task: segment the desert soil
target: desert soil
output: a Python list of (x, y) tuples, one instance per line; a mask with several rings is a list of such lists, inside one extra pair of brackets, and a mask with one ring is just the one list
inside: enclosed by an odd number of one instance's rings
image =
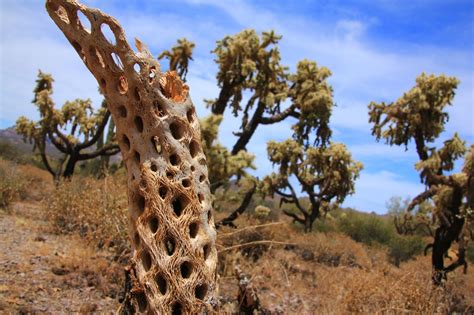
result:
[(107, 277), (120, 267), (109, 262), (107, 258), (108, 252), (97, 252), (77, 236), (63, 235), (56, 235), (51, 233), (47, 222), (42, 216), (40, 205), (29, 203), (16, 203), (11, 214), (0, 211), (0, 313), (88, 313), (92, 312), (111, 313), (118, 308), (121, 278), (111, 282)]

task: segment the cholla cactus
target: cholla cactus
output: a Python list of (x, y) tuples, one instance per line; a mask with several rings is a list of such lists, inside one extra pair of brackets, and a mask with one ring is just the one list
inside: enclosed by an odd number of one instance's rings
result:
[[(113, 124), (109, 122), (110, 113), (104, 104), (98, 111), (94, 111), (90, 100), (78, 99), (66, 102), (60, 110), (56, 109), (51, 96), (53, 92), (53, 79), (51, 75), (39, 71), (34, 92), (35, 96), (33, 102), (37, 106), (40, 116), (38, 121), (32, 121), (23, 116), (16, 121), (16, 131), (23, 136), (24, 140), (34, 144), (34, 150), (38, 152), (45, 167), (57, 182), (62, 177), (68, 178), (72, 176), (78, 162), (95, 158), (114, 155), (119, 152), (119, 147), (114, 138)], [(59, 161), (52, 162), (46, 151), (46, 142), (51, 142), (63, 156)], [(103, 138), (104, 130), (109, 123), (109, 127), (108, 141), (104, 143)], [(96, 145), (96, 150), (90, 150)]]
[(195, 44), (187, 40), (186, 37), (178, 40), (176, 46), (172, 47), (171, 51), (167, 50), (161, 53), (158, 58), (160, 60), (166, 57), (169, 61), (169, 71), (176, 71), (182, 80), (186, 83), (186, 77), (188, 70), (189, 61), (192, 60), (192, 54)]
[[(222, 115), (229, 106), (235, 116), (241, 117), (240, 130), (233, 133), (237, 138), (228, 156), (233, 158), (244, 171), (249, 167), (250, 158), (246, 152), (248, 144), (260, 125), (277, 124), (285, 120), (292, 118), (296, 120), (292, 125), (293, 137), (299, 142), (309, 146), (310, 139), (316, 144), (324, 146), (328, 143), (331, 133), (329, 126), (329, 120), (333, 106), (332, 89), (326, 80), (331, 74), (327, 68), (318, 66), (315, 62), (304, 59), (298, 63), (296, 73), (289, 73), (288, 68), (280, 63), (280, 53), (277, 45), (281, 37), (272, 32), (263, 32), (260, 37), (254, 30), (245, 30), (235, 35), (226, 37), (217, 43), (217, 47), (214, 51), (219, 70), (216, 76), (220, 90), (218, 98), (207, 101), (214, 115)], [(230, 222), (245, 210), (245, 202), (251, 200), (256, 187), (252, 186), (247, 191), (241, 205), (227, 218), (221, 222)], [(249, 97), (246, 103), (242, 102), (244, 93), (249, 93)]]
[[(332, 97), (332, 89), (326, 80), (331, 74), (327, 68), (317, 66), (315, 62), (307, 60), (303, 60), (298, 63), (296, 74), (290, 74), (287, 67), (280, 64), (280, 55), (277, 45), (281, 37), (272, 32), (263, 32), (260, 38), (254, 30), (245, 30), (233, 36), (228, 36), (219, 41), (214, 51), (219, 69), (216, 78), (221, 89), (218, 98), (207, 101), (214, 115), (222, 115), (227, 107), (231, 108), (234, 115), (243, 114), (239, 133), (235, 132), (237, 139), (231, 151), (233, 155), (245, 149), (259, 125), (265, 125), (278, 123), (290, 117), (296, 118), (296, 122), (292, 127), (297, 138), (302, 141), (307, 141), (312, 134), (316, 134), (316, 141), (326, 143), (330, 137), (329, 120), (333, 104)], [(251, 95), (246, 104), (242, 104), (244, 91), (249, 91)], [(285, 107), (284, 100), (291, 99), (290, 105)]]
[[(204, 121), (203, 128), (204, 149), (209, 160), (211, 188), (213, 192), (220, 187), (226, 186), (231, 178), (239, 180), (248, 176), (247, 170), (252, 167), (253, 156), (247, 152), (247, 146), (260, 125), (276, 124), (290, 118), (297, 119), (292, 127), (295, 140), (308, 145), (311, 138), (317, 144), (326, 145), (330, 137), (329, 118), (333, 107), (332, 90), (326, 79), (332, 74), (326, 67), (320, 67), (313, 61), (303, 60), (298, 63), (296, 73), (292, 74), (281, 63), (278, 43), (281, 37), (272, 32), (263, 32), (260, 37), (254, 30), (245, 30), (232, 36), (227, 36), (218, 42), (214, 52), (216, 56), (215, 60), (219, 68), (216, 76), (220, 90), (218, 97), (207, 101), (214, 115)], [(240, 130), (233, 133), (237, 138), (230, 151), (215, 141), (217, 133), (217, 128), (227, 107), (231, 107), (234, 116), (241, 116)], [(171, 69), (178, 69), (181, 64), (184, 73), (192, 54), (192, 44), (185, 39), (181, 39), (176, 46), (160, 55), (169, 59)], [(253, 186), (245, 193), (244, 201), (251, 199), (255, 190)], [(239, 217), (234, 214), (246, 211), (244, 202), (233, 212), (232, 217)], [(245, 92), (250, 95), (247, 102), (243, 103)], [(223, 221), (231, 223), (231, 218), (227, 218)]]
[(208, 160), (210, 171), (209, 178), (211, 185), (211, 192), (213, 193), (220, 187), (226, 188), (229, 184), (231, 178), (237, 178), (238, 179), (250, 176), (247, 171), (249, 169), (255, 169), (253, 162), (256, 156), (244, 150), (240, 151), (236, 154), (232, 155), (227, 148), (218, 142), (218, 129), (223, 117), (218, 115), (211, 115), (201, 120), (202, 136), (203, 150)]
[(255, 216), (261, 221), (262, 221), (266, 220), (269, 216), (271, 212), (271, 209), (267, 207), (262, 205), (257, 205), (259, 206), (255, 207)]
[[(306, 147), (295, 140), (290, 139), (279, 143), (272, 141), (268, 143), (268, 154), (271, 162), (278, 167), (278, 171), (265, 178), (261, 186), (262, 191), (281, 196), (281, 203), (291, 203), (296, 205), (299, 213), (282, 210), (287, 215), (292, 217), (294, 221), (303, 224), (305, 232), (311, 232), (314, 221), (327, 211), (336, 208), (334, 203), (339, 204), (343, 202), (346, 196), (354, 192), (354, 183), (362, 168), (362, 164), (353, 160), (350, 153), (343, 144), (333, 143), (328, 147)], [(310, 207), (306, 208), (297, 195), (294, 187), (290, 180), (291, 176), (296, 178), (310, 201)]]
[[(465, 167), (461, 173), (447, 175), (454, 169), (454, 162), (466, 153), (465, 143), (455, 133), (452, 139), (445, 141), (443, 146), (439, 149), (427, 146), (436, 140), (444, 129), (444, 125), (450, 117), (444, 108), (452, 103), (459, 80), (453, 77), (427, 75), (423, 73), (416, 79), (416, 85), (395, 102), (390, 104), (373, 102), (369, 104), (369, 121), (373, 124), (372, 133), (378, 140), (382, 138), (390, 145), (407, 145), (410, 141), (414, 140), (420, 161), (415, 165), (420, 174), (421, 181), (426, 185), (427, 190), (414, 198), (408, 207), (408, 211), (429, 199), (434, 201), (433, 213), (439, 225), (434, 234), (434, 243), (428, 246), (432, 248), (433, 282), (438, 285), (446, 278), (446, 274), (460, 266), (467, 266), (464, 257), (464, 245), (462, 232), (468, 217), (465, 210), (470, 208), (469, 204), (472, 193), (472, 169), (471, 165), (472, 153), (466, 157)], [(459, 249), (458, 260), (448, 266), (444, 266), (444, 259), (452, 243), (459, 240)]]
[[(51, 17), (67, 38), (98, 82), (117, 127), (117, 137), (128, 174), (128, 191), (130, 222), (130, 233), (133, 245), (132, 266), (129, 276), (129, 296), (125, 301), (124, 312), (144, 312), (156, 314), (192, 314), (212, 312), (217, 304), (217, 275), (216, 271), (217, 253), (215, 246), (216, 233), (211, 211), (211, 199), (206, 161), (202, 149), (199, 123), (186, 86), (174, 71), (162, 73), (158, 63), (142, 43), (136, 39), (137, 53), (129, 46), (122, 28), (116, 20), (96, 9), (91, 9), (73, 0), (47, 0), (46, 7)], [(78, 18), (78, 12), (82, 12), (90, 22), (91, 30), (85, 29)], [(104, 27), (110, 28), (114, 35), (112, 42), (106, 39), (102, 31)]]

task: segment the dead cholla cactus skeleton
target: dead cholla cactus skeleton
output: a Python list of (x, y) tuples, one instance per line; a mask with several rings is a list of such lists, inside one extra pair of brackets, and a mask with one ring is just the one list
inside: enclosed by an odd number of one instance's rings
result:
[[(126, 302), (126, 311), (134, 311), (169, 314), (212, 312), (217, 303), (216, 294), (216, 273), (217, 253), (215, 247), (216, 234), (211, 213), (211, 204), (206, 160), (202, 150), (199, 122), (188, 94), (188, 89), (174, 72), (161, 73), (159, 64), (141, 42), (136, 43), (138, 53), (134, 52), (127, 42), (123, 29), (115, 19), (98, 10), (89, 8), (72, 0), (48, 0), (45, 5), (51, 17), (67, 38), (98, 82), (117, 127), (117, 136), (128, 173), (128, 191), (130, 220), (130, 234), (133, 241), (133, 249), (130, 293), (133, 299)], [(100, 30), (109, 26), (114, 35), (113, 43), (109, 42)], [(78, 17), (79, 13), (85, 14), (91, 25), (91, 30), (85, 29)]]
[[(464, 239), (463, 230), (472, 213), (472, 201), (469, 197), (472, 193), (472, 153), (466, 157), (465, 167), (462, 172), (448, 175), (454, 168), (454, 162), (466, 153), (465, 143), (455, 134), (452, 139), (445, 141), (441, 149), (429, 146), (436, 140), (444, 129), (445, 124), (449, 117), (445, 109), (446, 105), (451, 105), (459, 81), (453, 77), (427, 75), (423, 73), (416, 80), (416, 86), (406, 93), (395, 102), (389, 104), (372, 102), (369, 106), (370, 121), (373, 125), (372, 132), (378, 140), (382, 138), (390, 145), (407, 145), (409, 141), (414, 141), (420, 161), (415, 165), (420, 174), (421, 181), (426, 185), (426, 190), (411, 201), (408, 211), (425, 201), (430, 199), (434, 201), (433, 215), (436, 217), (438, 226), (435, 232), (433, 244), (429, 245), (432, 249), (433, 280), (435, 284), (439, 284), (446, 278), (446, 274), (460, 266), (467, 267), (464, 255)], [(459, 244), (458, 260), (445, 267), (443, 258), (447, 255), (449, 249), (456, 240)]]
[[(248, 168), (256, 169), (253, 164), (254, 156), (243, 149), (233, 154), (218, 141), (218, 130), (224, 116), (212, 114), (201, 120), (202, 141), (203, 149), (209, 165), (209, 177), (211, 193), (215, 194), (218, 188), (222, 188), (226, 190), (234, 180), (241, 188), (248, 186), (248, 182), (254, 182), (257, 180), (247, 173)], [(178, 71), (183, 81), (188, 71), (189, 61), (192, 60), (192, 52), (195, 44), (184, 38), (178, 40), (177, 44), (170, 50), (165, 51), (159, 55), (158, 59), (167, 58), (169, 61), (169, 69)], [(232, 223), (239, 215), (245, 211), (248, 206), (255, 191), (255, 185), (251, 185), (244, 192), (243, 200), (239, 207), (233, 211), (230, 215), (216, 224), (216, 228), (222, 225), (227, 225), (236, 226)], [(219, 209), (220, 202), (220, 198), (214, 198), (214, 205)], [(242, 177), (247, 180), (241, 181)]]
[[(349, 152), (343, 144), (337, 143), (332, 143), (327, 147), (306, 147), (294, 140), (290, 139), (279, 143), (272, 141), (268, 143), (268, 154), (271, 162), (278, 167), (278, 172), (266, 177), (263, 181), (261, 189), (269, 193), (280, 195), (282, 203), (294, 204), (298, 212), (282, 211), (287, 215), (293, 218), (295, 222), (303, 224), (305, 232), (311, 232), (314, 221), (344, 201), (345, 197), (354, 192), (354, 183), (362, 167), (361, 163), (353, 161)], [(291, 182), (292, 178), (298, 181), (309, 201), (310, 207), (305, 207)]]
[[(90, 100), (78, 99), (66, 102), (60, 110), (56, 109), (51, 96), (53, 92), (53, 79), (51, 75), (39, 71), (34, 92), (35, 96), (33, 102), (37, 106), (40, 116), (38, 121), (32, 121), (22, 116), (16, 121), (16, 131), (28, 141), (34, 143), (34, 150), (38, 152), (46, 169), (57, 181), (62, 177), (68, 178), (72, 176), (78, 162), (95, 158), (114, 155), (119, 152), (119, 148), (114, 139), (113, 127), (109, 129), (108, 140), (105, 144), (103, 140), (104, 130), (107, 125), (111, 126), (110, 113), (104, 105), (98, 111), (94, 111)], [(52, 161), (46, 151), (46, 145), (49, 141), (64, 156), (58, 161)], [(97, 145), (96, 150), (90, 149)]]

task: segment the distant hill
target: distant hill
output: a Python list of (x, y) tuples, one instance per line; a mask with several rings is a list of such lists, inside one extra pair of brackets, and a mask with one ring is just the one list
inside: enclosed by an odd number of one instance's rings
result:
[[(28, 142), (23, 142), (23, 137), (16, 132), (14, 127), (10, 127), (5, 129), (0, 129), (0, 155), (8, 159), (20, 161), (27, 162), (32, 159), (33, 155), (33, 144)], [(62, 157), (62, 153), (58, 150), (56, 148), (51, 142), (47, 142), (46, 147), (46, 152), (49, 158), (58, 159)], [(120, 163), (121, 159), (120, 152), (110, 158), (111, 163)], [(85, 152), (89, 151), (88, 149), (84, 149)]]
[[(14, 127), (10, 127), (5, 129), (0, 129), (0, 150), (4, 150), (8, 146), (12, 148), (17, 152), (22, 155), (33, 155), (33, 144), (28, 143), (23, 141), (23, 137), (16, 132)], [(47, 143), (46, 147), (46, 151), (48, 155), (54, 158), (58, 158), (62, 155), (60, 153), (51, 143)], [(6, 152), (0, 152), (2, 155)]]

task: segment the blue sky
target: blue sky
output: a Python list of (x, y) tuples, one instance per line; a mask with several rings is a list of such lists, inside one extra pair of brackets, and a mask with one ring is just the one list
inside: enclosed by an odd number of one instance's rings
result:
[[(392, 196), (414, 196), (423, 190), (413, 165), (418, 160), (411, 144), (407, 150), (375, 142), (368, 123), (367, 104), (371, 101), (393, 101), (414, 85), (416, 76), (423, 72), (456, 76), (461, 81), (453, 106), (448, 109), (451, 117), (438, 143), (450, 137), (456, 130), (468, 144), (474, 143), (474, 94), (474, 14), (473, 1), (441, 1), (435, 0), (387, 1), (354, 0), (350, 1), (235, 1), (201, 0), (167, 1), (110, 1), (88, 0), (82, 2), (115, 16), (122, 24), (130, 41), (137, 37), (147, 44), (155, 56), (172, 46), (178, 38), (185, 37), (195, 42), (196, 47), (188, 78), (192, 98), (201, 117), (209, 114), (201, 99), (217, 97), (218, 91), (215, 78), (216, 68), (211, 52), (217, 40), (246, 28), (254, 28), (259, 32), (272, 29), (283, 36), (280, 44), (282, 63), (294, 69), (299, 60), (307, 58), (329, 68), (333, 74), (330, 81), (334, 89), (335, 108), (331, 120), (335, 141), (344, 142), (352, 152), (354, 158), (364, 163), (365, 167), (356, 185), (356, 193), (343, 204), (367, 211), (385, 212), (385, 202)], [(12, 126), (19, 115), (38, 118), (31, 102), (33, 85), (39, 68), (55, 77), (55, 100), (58, 107), (68, 99), (91, 98), (97, 107), (101, 102), (96, 83), (67, 41), (47, 15), (43, 1), (31, 0), (1, 0), (0, 5), (1, 34), (0, 77), (0, 128)], [(271, 140), (282, 140), (290, 136), (289, 121), (275, 126), (259, 127), (247, 149), (256, 155), (257, 173), (260, 177), (271, 172), (272, 168), (266, 157), (266, 141)], [(238, 120), (228, 115), (221, 127), (221, 142), (229, 146), (235, 141), (232, 132), (238, 129)]]

